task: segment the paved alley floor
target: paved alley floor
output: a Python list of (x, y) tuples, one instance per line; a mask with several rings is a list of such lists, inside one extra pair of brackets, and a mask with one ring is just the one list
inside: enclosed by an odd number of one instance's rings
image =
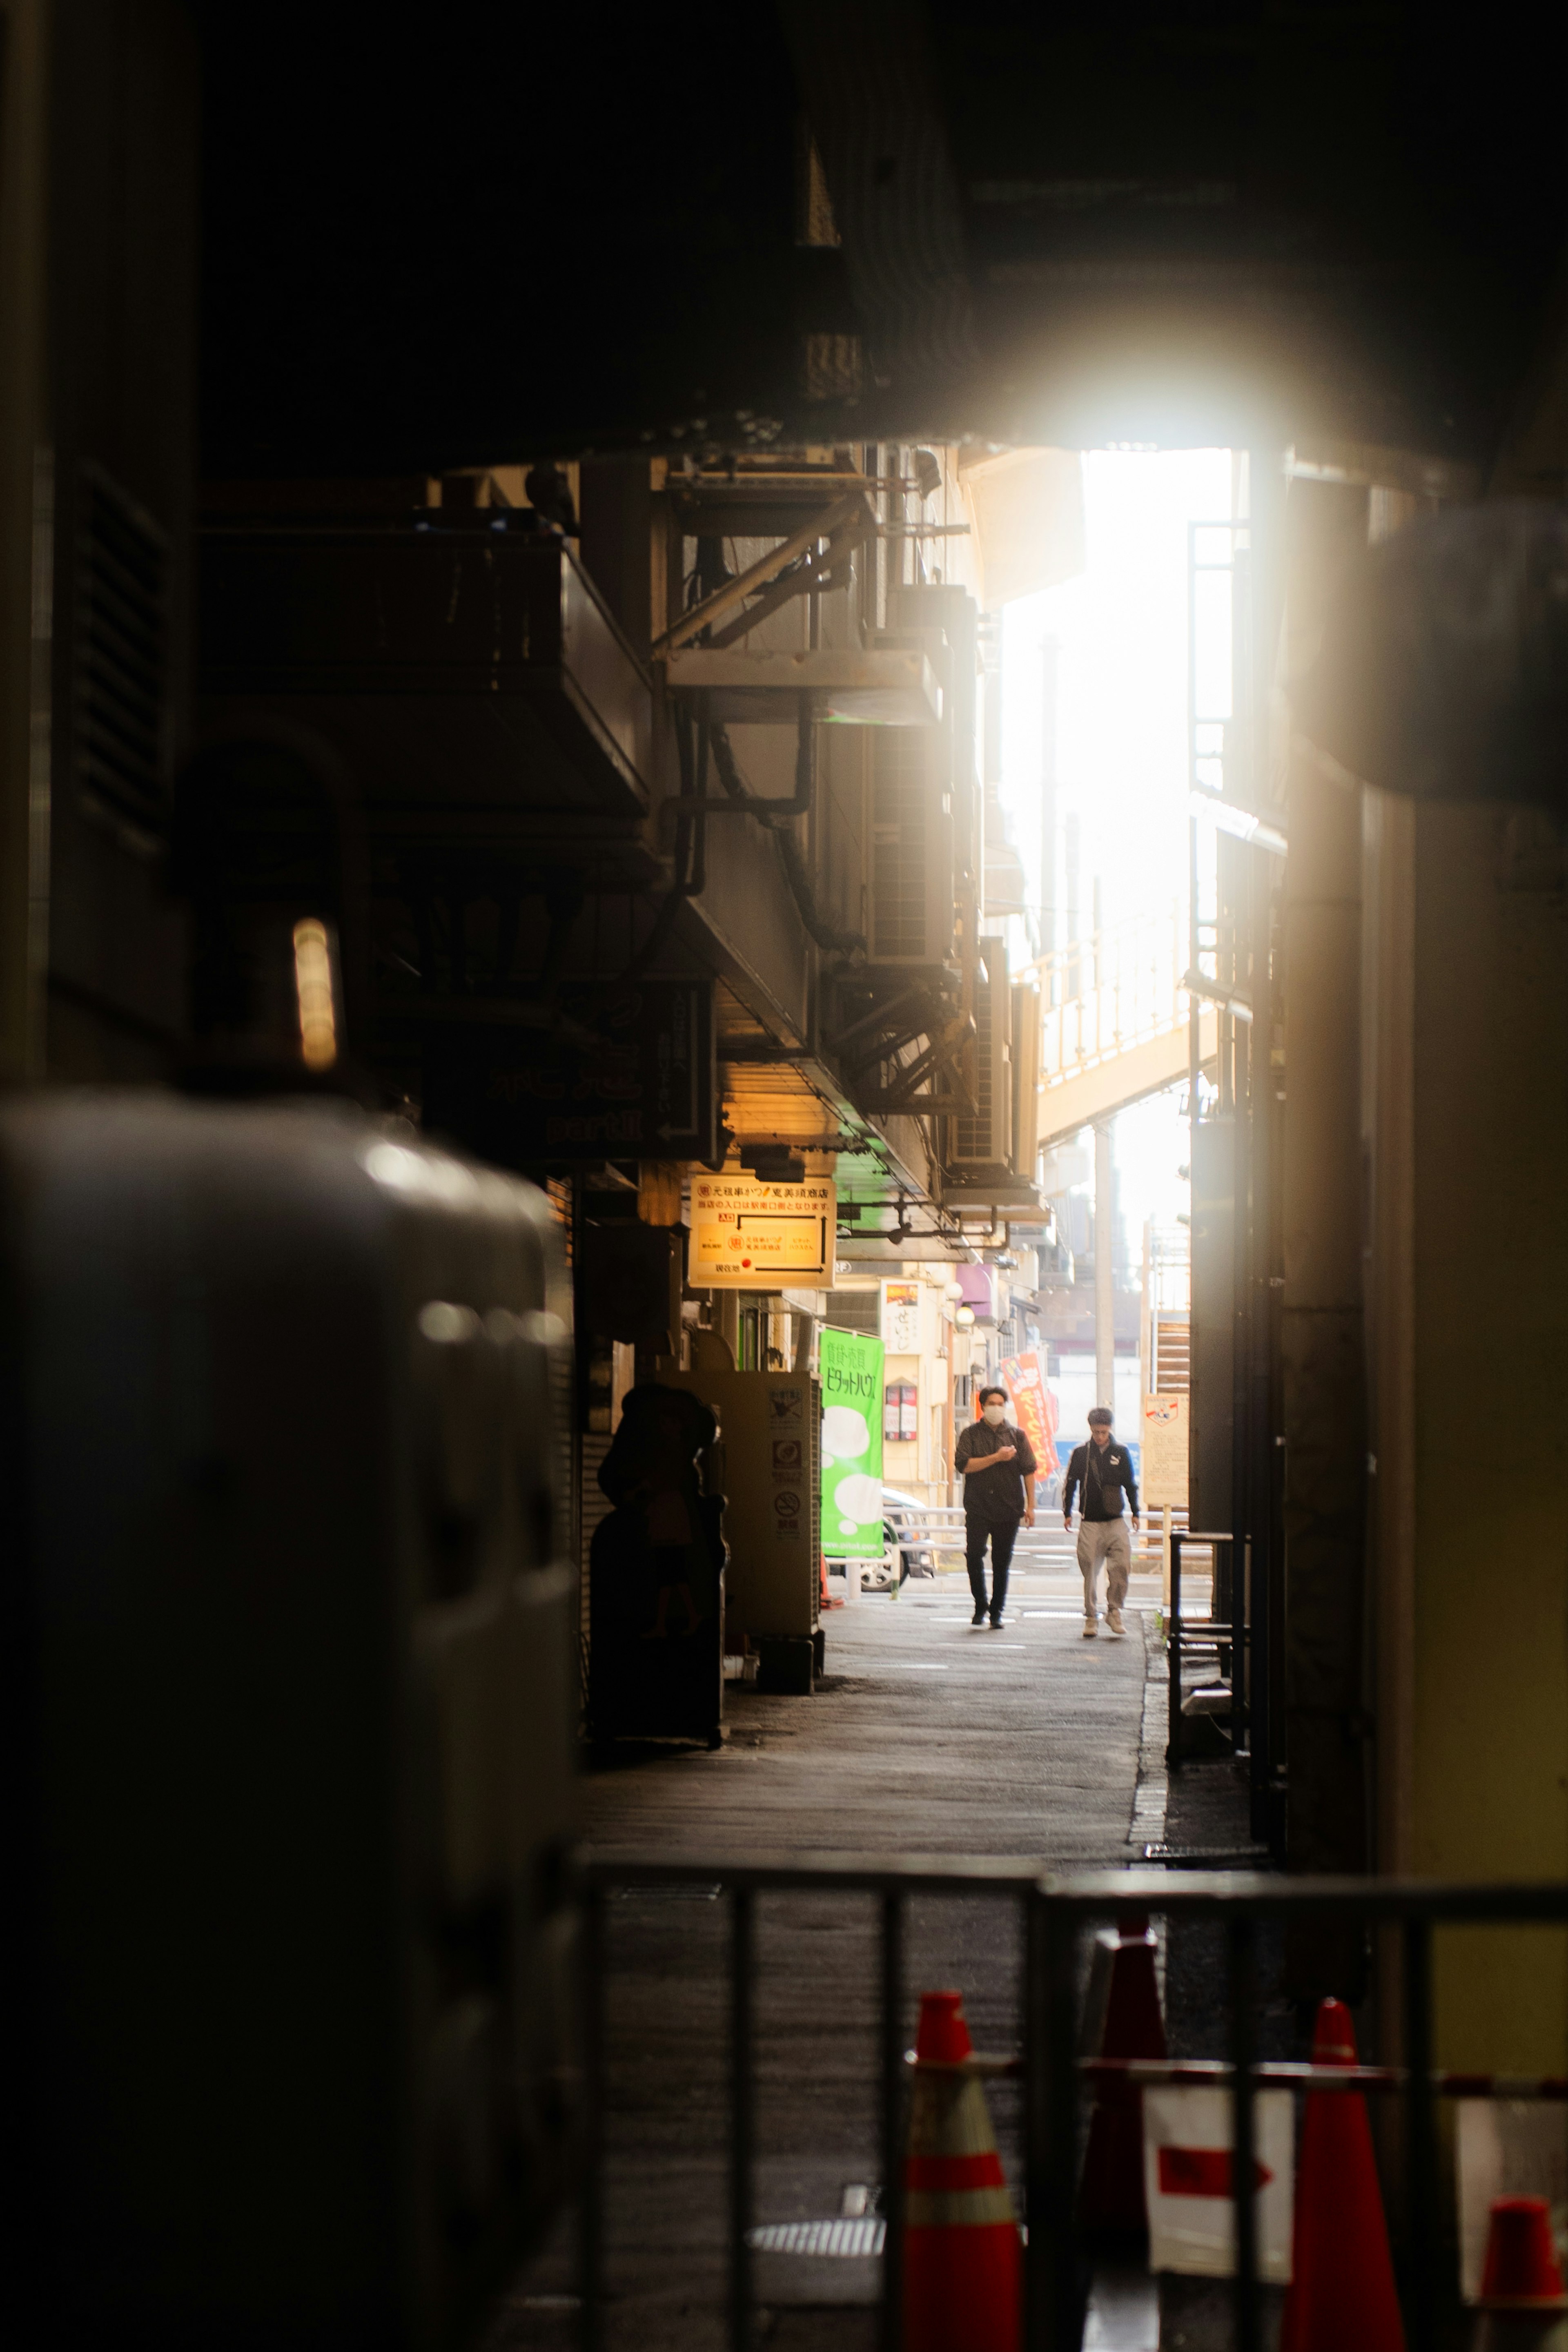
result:
[[(1016, 1577), (1003, 1630), (972, 1629), (966, 1580), (948, 1574), (828, 1612), (826, 1676), (813, 1697), (778, 1697), (731, 1683), (721, 1750), (628, 1745), (587, 1780), (584, 1826), (595, 1850), (730, 1861), (824, 1851), (883, 1855), (1029, 1856), (1066, 1868), (1127, 1864), (1161, 1826), (1136, 1800), (1159, 1580), (1135, 1580), (1123, 1638), (1082, 1639), (1080, 1581), (1066, 1563)], [(609, 1904), (608, 2344), (616, 2352), (715, 2352), (725, 2339), (728, 1903), (715, 1885), (625, 1891)], [(830, 2221), (876, 2197), (878, 1950), (874, 1898), (862, 1895), (776, 1895), (757, 1902), (755, 1977), (758, 2225)], [(911, 2042), (922, 1989), (959, 1987), (977, 2048), (1019, 2049), (1021, 1940), (1014, 1899), (968, 1895), (912, 1900), (906, 1923), (905, 2026)], [(756, 2273), (764, 2341), (782, 2347), (869, 2347), (874, 2341), (877, 2261), (760, 2252)], [(570, 2229), (564, 2226), (507, 2304), (491, 2352), (573, 2341)], [(1019, 2155), (1016, 2088), (993, 2084), (991, 2107), (1009, 2178), (1017, 2179)], [(1164, 1748), (1164, 1681), (1155, 1680), (1151, 1715)]]
[(1005, 1627), (973, 1629), (968, 1589), (962, 1576), (909, 1582), (896, 1601), (876, 1594), (825, 1613), (826, 1675), (812, 1697), (776, 1697), (738, 1681), (727, 1685), (727, 1739), (722, 1750), (628, 1748), (590, 1779), (586, 1833), (596, 1847), (702, 1852), (718, 1858), (779, 1856), (806, 1849), (890, 1853), (1031, 1855), (1066, 1865), (1124, 1861), (1137, 1772), (1145, 1672), (1144, 1610), (1158, 1607), (1157, 1578), (1128, 1607), (1125, 1637), (1082, 1638), (1080, 1580), (1069, 1572), (1031, 1570), (1014, 1583)]

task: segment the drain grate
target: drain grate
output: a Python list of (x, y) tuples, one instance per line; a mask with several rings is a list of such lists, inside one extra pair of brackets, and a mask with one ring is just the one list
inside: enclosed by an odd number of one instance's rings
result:
[(883, 2252), (886, 2225), (882, 2218), (871, 2217), (762, 2225), (747, 2232), (747, 2244), (755, 2251), (825, 2257), (875, 2257)]

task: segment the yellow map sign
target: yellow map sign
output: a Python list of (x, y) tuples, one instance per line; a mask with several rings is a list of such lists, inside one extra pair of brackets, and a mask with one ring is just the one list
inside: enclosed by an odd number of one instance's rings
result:
[(1187, 1501), (1188, 1441), (1188, 1397), (1185, 1394), (1145, 1394), (1142, 1402), (1140, 1478), (1143, 1501), (1150, 1507), (1186, 1508)]
[(692, 1288), (726, 1287), (760, 1291), (831, 1276), (836, 1233), (836, 1183), (830, 1178), (810, 1177), (800, 1185), (769, 1185), (744, 1173), (694, 1173), (691, 1181), (691, 1239), (687, 1280)]

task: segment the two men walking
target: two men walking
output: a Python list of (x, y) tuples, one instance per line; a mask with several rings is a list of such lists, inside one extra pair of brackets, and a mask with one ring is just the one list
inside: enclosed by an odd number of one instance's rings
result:
[(1123, 1510), (1124, 1496), (1130, 1501), (1133, 1528), (1140, 1527), (1138, 1496), (1131, 1458), (1125, 1448), (1112, 1441), (1113, 1415), (1107, 1408), (1095, 1406), (1089, 1413), (1090, 1441), (1072, 1450), (1062, 1491), (1063, 1526), (1071, 1533), (1075, 1496), (1082, 1495), (1076, 1558), (1083, 1579), (1084, 1604), (1083, 1635), (1090, 1639), (1098, 1633), (1097, 1583), (1102, 1561), (1106, 1567), (1106, 1627), (1113, 1636), (1124, 1633), (1123, 1613), (1131, 1566), (1131, 1546)]
[[(974, 1606), (973, 1625), (1002, 1625), (1012, 1556), (1019, 1525), (1033, 1526), (1037, 1462), (1027, 1437), (1006, 1421), (1007, 1393), (998, 1386), (980, 1391), (981, 1418), (959, 1433), (954, 1464), (964, 1483), (967, 1563)], [(1123, 1614), (1131, 1568), (1131, 1548), (1123, 1502), (1130, 1501), (1133, 1528), (1140, 1527), (1138, 1496), (1131, 1455), (1113, 1439), (1113, 1414), (1097, 1406), (1089, 1412), (1090, 1439), (1072, 1450), (1062, 1491), (1063, 1526), (1071, 1532), (1075, 1497), (1082, 1496), (1076, 1557), (1083, 1579), (1085, 1638), (1098, 1633), (1097, 1588), (1102, 1562), (1106, 1570), (1106, 1627), (1117, 1637), (1124, 1633)], [(988, 1601), (985, 1562), (988, 1542), (991, 1551), (991, 1589)]]

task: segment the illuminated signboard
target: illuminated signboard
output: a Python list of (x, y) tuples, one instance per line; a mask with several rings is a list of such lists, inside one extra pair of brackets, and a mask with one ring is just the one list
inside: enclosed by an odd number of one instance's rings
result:
[(693, 1288), (721, 1287), (764, 1291), (792, 1284), (825, 1282), (831, 1276), (836, 1228), (836, 1184), (831, 1179), (811, 1177), (800, 1185), (775, 1185), (740, 1173), (694, 1174), (691, 1181), (691, 1242), (687, 1279)]

